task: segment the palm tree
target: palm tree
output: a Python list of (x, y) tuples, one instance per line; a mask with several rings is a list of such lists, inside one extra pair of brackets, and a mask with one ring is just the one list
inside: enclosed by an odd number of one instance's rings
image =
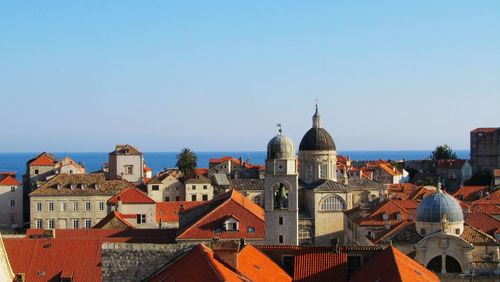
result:
[(195, 153), (191, 150), (188, 148), (183, 148), (180, 153), (177, 154), (177, 160), (176, 165), (178, 168), (185, 176), (192, 172), (196, 167), (197, 165), (197, 157)]

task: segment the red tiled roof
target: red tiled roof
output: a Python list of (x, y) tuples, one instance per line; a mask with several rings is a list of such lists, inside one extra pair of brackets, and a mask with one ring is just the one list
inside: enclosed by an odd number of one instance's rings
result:
[(495, 128), (489, 127), (491, 128), (477, 128), (471, 131), (473, 133), (477, 133), (481, 132), (486, 133), (490, 133), (495, 131), (499, 128)]
[[(100, 229), (106, 227), (108, 223), (109, 223), (114, 219), (118, 220), (123, 226), (125, 228), (130, 228), (134, 229), (137, 228), (126, 220), (127, 216), (122, 214), (121, 213), (116, 211), (113, 211), (110, 213), (93, 227), (95, 229)], [(134, 218), (137, 215), (133, 215)]]
[(401, 281), (410, 282), (417, 281), (419, 282), (440, 281), (438, 276), (427, 269), (395, 248), (391, 246), (382, 252), (371, 258), (358, 269), (350, 279), (351, 282), (384, 281), (392, 281), (390, 282)]
[(251, 245), (246, 245), (238, 254), (238, 269), (236, 269), (251, 281), (293, 281), (288, 274), (284, 271), (268, 257), (260, 251)]
[(377, 244), (384, 240), (388, 238), (392, 235), (397, 233), (402, 230), (410, 226), (415, 224), (416, 223), (412, 220), (406, 220), (399, 223), (394, 224), (396, 225), (391, 225), (391, 228), (386, 232), (382, 234), (378, 237), (374, 239), (369, 238), (373, 243)]
[[(367, 226), (384, 225), (389, 221), (391, 225), (396, 224), (401, 221), (410, 219), (410, 213), (414, 219), (417, 211), (416, 210), (418, 206), (418, 202), (411, 200), (387, 200), (371, 210), (370, 214), (365, 218), (360, 218), (357, 220), (358, 224)], [(399, 212), (402, 215), (400, 220), (396, 219)], [(384, 214), (387, 214), (387, 220), (382, 219)]]
[(223, 156), (225, 157), (217, 158), (213, 158), (209, 159), (209, 163), (212, 164), (219, 164), (223, 162), (230, 161), (231, 161), (237, 164), (241, 164), (240, 160), (230, 156)]
[(20, 186), (21, 184), (15, 177), (15, 173), (14, 176), (8, 175), (2, 179), (0, 176), (0, 186)]
[(94, 239), (80, 240), (76, 243), (74, 240), (60, 239), (55, 240), (51, 239), (4, 239), (4, 243), (12, 268), (15, 273), (26, 273), (26, 281), (59, 281), (63, 272), (73, 274), (73, 281), (101, 281), (101, 269), (100, 265), (101, 257), (101, 245), (103, 241), (98, 239)]
[[(193, 221), (179, 231), (178, 239), (189, 240), (197, 240), (210, 239), (217, 237), (224, 239), (237, 239), (241, 238), (260, 239), (264, 239), (264, 227), (265, 223), (264, 210), (258, 205), (235, 190), (232, 190), (217, 197), (199, 206), (190, 209), (189, 212), (194, 213), (199, 208), (203, 215)], [(239, 231), (223, 231), (217, 234), (215, 229), (222, 228), (223, 219), (229, 215), (232, 215), (240, 219), (239, 226)], [(254, 227), (254, 233), (248, 233), (248, 227)], [(211, 206), (211, 210), (207, 212), (206, 208)], [(182, 217), (182, 213), (179, 215)]]
[(205, 202), (195, 202), (177, 201), (172, 202), (156, 202), (156, 222), (160, 222), (160, 220), (163, 222), (179, 222), (179, 212), (182, 205), (184, 209), (189, 209), (197, 206)]
[(156, 202), (155, 201), (148, 197), (145, 193), (138, 189), (134, 187), (133, 187), (125, 189), (118, 194), (108, 200), (108, 203), (114, 204), (118, 204), (118, 201), (121, 200), (123, 204), (153, 204)]
[(470, 211), (471, 210), (475, 212), (483, 212), (492, 215), (500, 215), (500, 207), (493, 203), (488, 202), (484, 202), (476, 201), (478, 202), (474, 202), (470, 207)]
[(148, 172), (152, 171), (152, 168), (148, 167), (144, 167), (144, 172)]
[(437, 160), (436, 163), (436, 167), (442, 169), (461, 169), (466, 162), (466, 160), (460, 159), (443, 159), (441, 160)]
[(50, 156), (46, 153), (42, 153), (34, 159), (29, 161), (29, 166), (51, 166), (55, 165), (56, 161)]
[(466, 219), (466, 224), (467, 224), (476, 228), (492, 236), (493, 237), (495, 237), (495, 233), (499, 230), (500, 230), (500, 220), (486, 213), (480, 212), (472, 212), (474, 213), (469, 213)]
[[(152, 243), (161, 244), (170, 244), (175, 243), (175, 239), (176, 229), (55, 229), (56, 238), (51, 240), (101, 240), (104, 242)], [(33, 238), (40, 238), (43, 234), (44, 230), (40, 229), (28, 229), (25, 237), (26, 239)]]
[(492, 203), (496, 205), (500, 205), (500, 189), (498, 189), (494, 191), (490, 193), (491, 194), (487, 196), (474, 202), (475, 203)]
[(385, 163), (377, 165), (384, 170), (384, 171), (392, 176), (402, 175), (401, 174), (401, 172), (393, 166), (392, 165), (387, 163)]
[(480, 194), (481, 191), (484, 196), (484, 193), (488, 191), (488, 186), (461, 186), (453, 195), (454, 197), (462, 201), (473, 201), (477, 200), (476, 196)]
[(331, 252), (324, 252), (320, 253), (309, 253), (296, 255), (294, 261), (294, 281), (348, 281), (348, 271), (347, 254), (344, 252), (335, 253)]
[(200, 175), (207, 175), (208, 173), (208, 168), (195, 168), (194, 171), (195, 174)]

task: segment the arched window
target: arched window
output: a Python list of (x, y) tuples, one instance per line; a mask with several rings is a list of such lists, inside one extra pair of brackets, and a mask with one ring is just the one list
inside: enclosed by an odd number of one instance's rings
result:
[(332, 196), (329, 196), (321, 202), (320, 209), (320, 210), (325, 211), (340, 211), (345, 210), (345, 205), (342, 199), (337, 196)]

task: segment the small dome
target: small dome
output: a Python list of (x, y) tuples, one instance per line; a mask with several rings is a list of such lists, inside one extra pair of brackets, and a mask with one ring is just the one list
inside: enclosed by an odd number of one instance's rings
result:
[(437, 223), (441, 222), (443, 215), (446, 214), (447, 220), (449, 222), (460, 222), (464, 221), (463, 211), (458, 201), (450, 195), (445, 193), (438, 187), (437, 192), (427, 197), (418, 205), (417, 212), (417, 221), (422, 222), (430, 222)]
[(295, 152), (295, 147), (294, 143), (292, 139), (280, 133), (270, 140), (267, 147), (267, 159), (293, 159), (296, 157)]
[(311, 128), (304, 136), (301, 141), (299, 147), (299, 151), (310, 150), (336, 150), (336, 146), (331, 136), (325, 129), (321, 128)]

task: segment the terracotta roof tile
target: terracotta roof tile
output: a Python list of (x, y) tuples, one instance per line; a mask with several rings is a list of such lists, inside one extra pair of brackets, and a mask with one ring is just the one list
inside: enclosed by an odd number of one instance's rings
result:
[(137, 155), (142, 155), (142, 154), (138, 149), (133, 146), (128, 144), (123, 144), (125, 145), (117, 145), (115, 146), (115, 150), (109, 154), (120, 154)]
[(3, 179), (1, 175), (0, 177), (0, 186), (20, 186), (21, 184), (15, 177), (15, 173), (14, 176), (8, 175), (5, 177)]
[(283, 270), (268, 257), (260, 251), (251, 245), (246, 245), (238, 254), (238, 271), (251, 281), (272, 281), (276, 282), (281, 281), (292, 281), (291, 277), (286, 274)]
[(196, 202), (176, 201), (171, 202), (160, 202), (156, 203), (156, 222), (160, 222), (160, 220), (163, 222), (179, 222), (179, 214), (181, 207), (185, 209), (189, 209), (195, 207), (204, 203), (205, 202)]
[(460, 237), (467, 241), (468, 242), (476, 245), (485, 244), (489, 245), (490, 244), (496, 244), (496, 242), (495, 238), (471, 226), (464, 225), (464, 231)]
[(478, 200), (478, 199), (483, 197), (488, 190), (488, 186), (461, 186), (453, 195), (454, 197), (462, 201), (464, 201), (468, 202)]
[(227, 161), (231, 161), (239, 165), (241, 164), (240, 160), (230, 156), (223, 156), (225, 157), (217, 158), (213, 158), (209, 159), (209, 164), (219, 164)]
[(499, 129), (500, 128), (495, 128), (489, 127), (491, 128), (477, 128), (471, 131), (473, 133), (478, 133), (480, 132), (485, 133), (490, 133), (495, 131)]
[(57, 163), (56, 162), (55, 158), (51, 155), (47, 153), (43, 152), (45, 153), (42, 153), (35, 158), (29, 161), (28, 160), (28, 165), (31, 166), (53, 166)]
[[(125, 216), (119, 212), (115, 211), (113, 211), (110, 213), (93, 227), (95, 229), (100, 229), (106, 227), (108, 223), (109, 223), (115, 219), (119, 221), (123, 226), (125, 228), (130, 228), (135, 229), (136, 227), (127, 221)], [(133, 216), (136, 217), (136, 215)]]
[(474, 227), (494, 237), (496, 232), (500, 229), (500, 220), (489, 214), (482, 212), (472, 212), (474, 213), (469, 213), (466, 218), (466, 224)]
[(314, 253), (300, 254), (295, 256), (294, 265), (294, 281), (348, 281), (348, 271), (347, 254), (344, 252), (335, 253), (331, 252), (323, 252), (321, 253)]
[(123, 204), (155, 204), (156, 202), (147, 196), (145, 193), (134, 187), (132, 187), (121, 191), (121, 192), (108, 200), (108, 203), (114, 204), (114, 205), (118, 204), (118, 201), (121, 200)]
[(410, 282), (415, 281), (417, 282), (440, 281), (438, 276), (403, 253), (395, 248), (391, 246), (370, 259), (365, 263), (356, 271), (349, 281), (354, 282), (360, 281), (364, 282), (377, 281), (401, 281)]

